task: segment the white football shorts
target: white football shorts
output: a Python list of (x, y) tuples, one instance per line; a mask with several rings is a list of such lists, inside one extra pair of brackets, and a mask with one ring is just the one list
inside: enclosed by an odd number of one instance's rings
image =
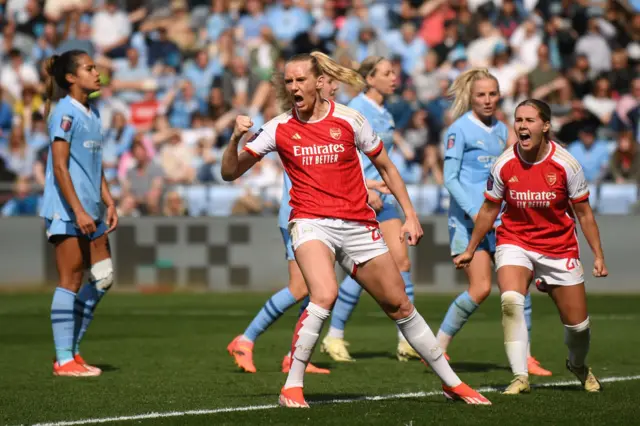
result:
[(336, 259), (346, 273), (353, 275), (358, 265), (388, 252), (388, 248), (380, 232), (379, 228), (358, 223), (339, 219), (322, 218), (324, 219), (296, 219), (289, 223), (289, 228), (294, 252), (304, 243), (313, 240), (319, 240), (329, 247), (336, 256)]
[(555, 285), (570, 286), (579, 284), (584, 282), (584, 274), (582, 264), (579, 259), (567, 258), (552, 258), (535, 252), (529, 251), (515, 245), (506, 244), (497, 246), (495, 256), (496, 270), (503, 266), (512, 265), (525, 267), (533, 272), (535, 278), (544, 280), (549, 285)]

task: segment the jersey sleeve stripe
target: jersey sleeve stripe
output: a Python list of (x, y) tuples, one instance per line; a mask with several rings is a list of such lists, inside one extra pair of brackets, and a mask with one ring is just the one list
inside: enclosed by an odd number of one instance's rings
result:
[(566, 163), (571, 169), (573, 173), (577, 173), (581, 167), (578, 161), (568, 152), (560, 147), (558, 147), (555, 153), (559, 159)]
[(495, 203), (500, 203), (503, 201), (500, 199), (498, 199), (492, 196), (486, 192), (484, 192), (484, 195), (486, 199)]
[(354, 120), (358, 128), (362, 126), (364, 122), (364, 116), (360, 113), (350, 108), (340, 104), (336, 104), (335, 111), (338, 115), (343, 115)]
[(252, 155), (254, 157), (260, 159), (261, 157), (261, 156), (250, 148), (246, 146), (242, 149)]
[(375, 148), (368, 152), (365, 152), (365, 153), (368, 157), (373, 158), (380, 154), (384, 146), (383, 142), (379, 138), (379, 142)]
[(575, 204), (586, 200), (589, 198), (590, 194), (591, 193), (587, 190), (586, 192), (581, 195), (578, 196), (578, 197), (571, 199), (571, 202)]

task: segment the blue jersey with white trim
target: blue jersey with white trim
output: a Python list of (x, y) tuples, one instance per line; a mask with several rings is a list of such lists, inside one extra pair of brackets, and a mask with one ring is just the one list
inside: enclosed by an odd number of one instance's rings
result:
[(505, 149), (508, 136), (508, 129), (502, 122), (495, 120), (490, 128), (474, 116), (469, 111), (453, 123), (445, 133), (445, 184), (451, 196), (449, 211), (449, 217), (467, 221), (473, 216), (477, 214), (484, 201), (484, 189), (492, 167), (496, 159)]
[[(103, 139), (101, 122), (97, 108), (92, 106), (88, 109), (69, 95), (58, 102), (50, 116), (48, 126), (51, 144), (58, 139), (70, 144), (69, 172), (75, 191), (85, 211), (95, 220), (102, 218), (104, 211), (104, 207), (101, 197), (102, 163), (102, 151)], [(54, 175), (52, 149), (50, 143), (47, 162), (43, 202), (40, 216), (50, 219), (60, 219), (64, 221), (75, 221), (75, 216), (70, 206), (64, 197)]]

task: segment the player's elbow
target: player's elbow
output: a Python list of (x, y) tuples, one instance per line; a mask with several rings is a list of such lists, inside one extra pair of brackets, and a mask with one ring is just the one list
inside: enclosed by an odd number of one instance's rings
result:
[(228, 172), (222, 171), (221, 173), (222, 179), (226, 182), (230, 182), (235, 180), (236, 179), (234, 174), (230, 172)]

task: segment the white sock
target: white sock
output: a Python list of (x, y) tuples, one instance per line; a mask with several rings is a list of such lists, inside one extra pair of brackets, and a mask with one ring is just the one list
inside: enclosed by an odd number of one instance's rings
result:
[(531, 356), (530, 346), (530, 341), (528, 341), (527, 344), (527, 358), (530, 358)]
[(422, 316), (415, 309), (408, 317), (395, 321), (409, 343), (424, 360), (430, 365), (433, 370), (440, 378), (445, 385), (452, 387), (458, 386), (462, 381), (451, 368), (436, 340), (435, 336)]
[(438, 343), (441, 349), (442, 349), (445, 353), (448, 347), (448, 346), (452, 340), (453, 337), (444, 332), (441, 328), (437, 333), (437, 337)]
[(344, 339), (344, 330), (338, 329), (332, 326), (331, 326), (328, 332), (328, 336), (333, 338)]
[(569, 361), (572, 367), (583, 367), (585, 364), (586, 357), (588, 353), (590, 344), (590, 320), (588, 316), (587, 319), (581, 323), (576, 325), (565, 325), (565, 343), (569, 350)]
[(527, 358), (528, 336), (524, 312), (524, 306), (525, 296), (515, 291), (506, 291), (501, 296), (502, 318), (502, 322), (504, 333), (504, 342), (507, 355), (512, 371), (516, 375), (528, 375), (527, 364)]
[(398, 342), (405, 342), (406, 340), (406, 339), (399, 328), (397, 330)]
[(286, 356), (289, 357), (291, 357), (291, 351), (289, 351)]
[(320, 334), (324, 322), (330, 315), (330, 311), (310, 302), (306, 309), (300, 317), (296, 326), (294, 333), (292, 345), (292, 361), (291, 366), (284, 388), (301, 387), (303, 386), (304, 373)]
[(250, 339), (243, 334), (240, 338), (239, 340), (242, 341), (250, 342), (253, 343), (253, 340)]

